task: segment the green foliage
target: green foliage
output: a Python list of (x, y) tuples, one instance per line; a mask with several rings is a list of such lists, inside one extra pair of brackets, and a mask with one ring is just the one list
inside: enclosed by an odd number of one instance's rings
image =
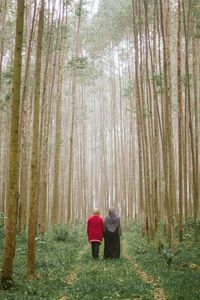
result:
[(200, 6), (199, 4), (199, 8), (198, 11), (199, 9), (196, 20), (196, 25), (195, 23), (196, 27), (196, 31), (194, 35), (194, 36), (196, 39), (200, 39)]
[(129, 0), (118, 0), (112, 1), (108, 0), (104, 0), (100, 2), (99, 7), (98, 14), (93, 17), (92, 24), (93, 25), (88, 28), (86, 37), (87, 41), (87, 45), (93, 53), (97, 53), (100, 51), (104, 50), (107, 46), (111, 45), (115, 45), (119, 42), (131, 31), (132, 34), (132, 2)]
[(78, 79), (80, 83), (84, 83), (85, 84), (94, 86), (94, 80), (98, 78), (102, 75), (102, 69), (100, 65), (95, 66), (95, 61), (91, 60), (88, 59), (87, 64), (86, 66), (85, 64), (85, 68), (79, 69), (78, 72)]
[(196, 35), (194, 35), (196, 39), (200, 39), (200, 30), (199, 30), (194, 34)]
[(66, 6), (70, 6), (73, 2), (73, 0), (65, 0), (66, 4), (65, 2)]
[(127, 86), (128, 87), (124, 88), (123, 96), (129, 99), (130, 101), (132, 99), (133, 95), (133, 85), (132, 81), (129, 81)]
[(82, 232), (82, 224), (75, 224), (71, 226), (69, 230), (69, 241), (73, 242), (75, 245), (77, 242), (77, 245), (80, 238), (80, 232)]
[(80, 17), (82, 12), (82, 10), (81, 3), (79, 3), (76, 9), (76, 16)]
[[(83, 240), (80, 234), (76, 234), (77, 241), (73, 242), (69, 239), (67, 243), (61, 243), (55, 240), (51, 232), (42, 238), (38, 237), (37, 239), (36, 254), (36, 278), (30, 281), (27, 277), (27, 233), (21, 236), (17, 236), (16, 252), (14, 266), (13, 280), (11, 289), (5, 291), (0, 289), (0, 299), (19, 300), (17, 299), (36, 300), (45, 299), (47, 300), (60, 299), (65, 291), (66, 287), (66, 278), (76, 261), (80, 250), (83, 246), (83, 244), (87, 240)], [(2, 252), (0, 252), (0, 262), (2, 265)], [(78, 231), (78, 227), (74, 231)]]
[(153, 79), (155, 83), (156, 89), (156, 93), (161, 94), (165, 93), (164, 92), (164, 85), (163, 80), (164, 82), (163, 74), (161, 73), (157, 73), (159, 74), (155, 74), (153, 77)]
[(10, 104), (11, 97), (11, 93), (12, 75), (12, 69), (8, 68), (7, 69), (2, 71), (2, 74), (0, 84), (1, 93), (2, 95), (0, 99), (0, 110), (6, 112), (9, 104)]
[(69, 67), (73, 69), (85, 69), (87, 67), (88, 61), (87, 57), (79, 57), (77, 58), (72, 58), (68, 63)]
[(68, 242), (74, 242), (76, 243), (79, 239), (79, 232), (82, 230), (80, 225), (74, 225), (68, 226), (65, 224), (56, 224), (58, 225), (54, 225), (53, 230), (53, 239), (56, 241), (60, 242), (60, 241), (65, 243)]
[(7, 83), (9, 86), (12, 82), (12, 78), (13, 74), (11, 69), (8, 69), (2, 72), (2, 81)]
[[(100, 258), (98, 261), (94, 261), (91, 257), (91, 251), (89, 246), (88, 251), (84, 254), (78, 266), (78, 273), (77, 280), (72, 284), (67, 284), (66, 289), (66, 293), (69, 300), (78, 299), (88, 300), (99, 299), (145, 299), (153, 299), (152, 291), (150, 286), (141, 279), (137, 274), (134, 268), (127, 258), (123, 257), (118, 260), (104, 260)], [(100, 245), (100, 257), (102, 257), (103, 245)]]
[(200, 39), (200, 5), (199, 0), (194, 0), (192, 3), (192, 8), (195, 19), (194, 26), (197, 28), (195, 28), (196, 30), (194, 34), (194, 36), (196, 39)]
[(133, 92), (134, 86), (133, 88), (133, 83), (132, 81), (128, 81), (127, 87), (125, 89), (124, 87), (123, 96), (128, 100), (127, 103), (126, 110), (130, 112), (131, 113), (136, 113), (137, 111), (133, 105)]
[(151, 110), (146, 107), (143, 107), (142, 110), (142, 117), (144, 118), (148, 118), (152, 117), (152, 113)]
[(197, 221), (197, 225), (195, 222), (194, 218), (190, 217), (189, 219), (188, 217), (187, 224), (184, 225), (184, 228), (186, 232), (188, 227), (189, 231), (190, 229), (190, 234), (193, 234), (195, 231), (196, 224), (198, 227), (199, 233), (200, 231), (200, 220)]
[(56, 144), (59, 148), (60, 147), (63, 145), (64, 141), (61, 134), (58, 134), (56, 137)]
[(5, 98), (5, 102), (11, 101), (10, 100), (11, 98), (11, 94), (6, 94)]
[(172, 249), (166, 248), (165, 248), (163, 244), (159, 239), (158, 254), (161, 254), (168, 267), (169, 268), (170, 268), (174, 257), (178, 255), (180, 251), (181, 250), (175, 251), (170, 250)]
[[(161, 287), (164, 291), (168, 300), (181, 299), (186, 299), (195, 300), (199, 299), (200, 289), (199, 283), (200, 275), (200, 270), (199, 243), (194, 244), (194, 234), (186, 235), (184, 241), (176, 246), (179, 253), (172, 252), (164, 246), (165, 254), (158, 255), (157, 250), (157, 241), (148, 246), (146, 239), (141, 237), (140, 228), (137, 224), (127, 223), (121, 241), (121, 251), (122, 255), (119, 260), (106, 260), (102, 259), (103, 251), (103, 243), (100, 247), (100, 258), (98, 261), (91, 259), (91, 250), (86, 238), (86, 232), (82, 230), (83, 224), (77, 222), (68, 229), (68, 236), (67, 243), (61, 243), (54, 239), (54, 234), (49, 233), (42, 238), (37, 237), (36, 269), (37, 275), (34, 280), (28, 280), (26, 277), (27, 268), (26, 264), (27, 258), (27, 235), (17, 236), (16, 252), (14, 265), (13, 286), (10, 290), (0, 290), (0, 299), (31, 299), (61, 299), (65, 294), (69, 300), (79, 299), (81, 300), (106, 299), (110, 300), (119, 299), (135, 299), (148, 300), (153, 299), (153, 287), (151, 283), (147, 283), (139, 276), (137, 271), (134, 266), (135, 261), (145, 273), (155, 278), (156, 287)], [(2, 254), (0, 251), (0, 264), (2, 260)], [(60, 231), (62, 226), (58, 225)], [(168, 266), (171, 259), (170, 268)]]
[[(189, 239), (186, 234), (183, 243), (177, 244), (177, 250), (173, 252), (173, 251), (164, 246), (163, 251), (160, 256), (157, 252), (157, 243), (156, 241), (149, 245), (146, 240), (140, 236), (134, 229), (132, 232), (128, 232), (126, 239), (129, 246), (129, 250), (131, 254), (136, 260), (139, 265), (141, 265), (144, 271), (152, 276), (158, 281), (160, 286), (164, 289), (168, 300), (181, 299), (186, 299), (197, 300), (200, 293), (199, 281), (200, 277), (200, 271), (199, 267), (200, 263), (199, 250), (199, 243), (194, 243), (194, 234), (191, 234)], [(163, 245), (166, 242), (163, 233), (162, 234)], [(140, 250), (142, 251), (138, 251), (138, 246)], [(141, 250), (146, 250), (146, 252)]]
[(68, 229), (66, 224), (58, 224), (60, 225), (55, 225), (53, 228), (53, 236), (55, 241), (58, 241), (67, 242), (68, 236), (69, 234)]

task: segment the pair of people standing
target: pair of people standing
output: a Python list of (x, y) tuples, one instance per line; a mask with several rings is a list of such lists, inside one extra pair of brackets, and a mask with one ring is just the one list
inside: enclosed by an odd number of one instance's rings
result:
[(102, 241), (102, 240), (104, 236), (104, 257), (105, 259), (110, 258), (119, 258), (120, 256), (120, 239), (121, 233), (120, 218), (118, 217), (116, 212), (114, 208), (110, 208), (109, 211), (109, 216), (105, 217), (105, 220), (100, 216), (98, 207), (93, 210), (93, 215), (88, 218), (87, 225), (87, 231), (88, 239), (91, 244), (92, 250), (92, 254), (93, 258), (98, 258), (99, 256), (99, 247)]

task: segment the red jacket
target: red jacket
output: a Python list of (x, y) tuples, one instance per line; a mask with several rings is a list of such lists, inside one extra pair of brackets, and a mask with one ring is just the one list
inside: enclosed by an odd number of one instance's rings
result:
[(101, 242), (103, 237), (103, 218), (98, 215), (93, 215), (89, 217), (87, 223), (87, 230), (88, 240), (91, 242)]

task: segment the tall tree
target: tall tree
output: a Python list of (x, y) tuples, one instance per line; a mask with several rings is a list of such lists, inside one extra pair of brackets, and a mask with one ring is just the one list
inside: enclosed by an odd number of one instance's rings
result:
[(35, 67), (35, 87), (34, 91), (35, 95), (34, 102), (34, 109), (33, 130), (33, 134), (32, 155), (31, 172), (30, 195), (29, 222), (28, 235), (28, 275), (33, 276), (35, 272), (35, 250), (36, 244), (35, 239), (36, 235), (37, 215), (38, 195), (39, 197), (38, 190), (38, 180), (39, 170), (38, 166), (39, 154), (39, 118), (40, 96), (41, 70), (42, 47), (43, 39), (44, 17), (44, 13), (45, 1), (43, 0), (41, 2), (38, 29), (37, 45)]
[(5, 241), (4, 252), (4, 256), (2, 274), (1, 278), (3, 283), (7, 283), (12, 277), (13, 261), (15, 254), (16, 234), (17, 214), (19, 194), (19, 125), (20, 103), (21, 70), (22, 58), (23, 33), (24, 27), (24, 0), (18, 0), (17, 3), (16, 33), (15, 44), (14, 63), (13, 72), (12, 95), (11, 118), (10, 146), (9, 157), (9, 179), (7, 195), (7, 218), (8, 216), (7, 224)]
[(69, 156), (69, 162), (68, 183), (68, 189), (67, 194), (68, 192), (67, 201), (68, 204), (67, 209), (67, 222), (69, 225), (72, 219), (72, 194), (73, 172), (73, 164), (74, 158), (73, 160), (74, 152), (73, 154), (74, 143), (75, 113), (76, 106), (77, 88), (77, 72), (78, 64), (79, 56), (78, 58), (79, 50), (79, 43), (80, 25), (82, 10), (82, 6), (83, 2), (84, 1), (80, 0), (76, 13), (78, 19), (76, 24), (74, 42), (72, 56), (72, 74), (71, 85), (72, 113), (70, 135)]
[(27, 35), (29, 35), (28, 42), (26, 56), (26, 62), (23, 86), (21, 101), (20, 125), (20, 190), (19, 213), (19, 231), (22, 232), (26, 229), (26, 221), (28, 198), (28, 188), (29, 182), (28, 178), (29, 174), (28, 161), (28, 127), (27, 125), (28, 121), (28, 117), (30, 117), (30, 97), (28, 97), (28, 81), (30, 77), (30, 66), (32, 46), (33, 40), (34, 30), (36, 18), (37, 4), (36, 0), (35, 0), (34, 5), (33, 14), (30, 32), (27, 29)]
[(183, 122), (182, 121), (183, 114), (182, 93), (182, 84), (181, 63), (181, 48), (182, 50), (181, 43), (181, 0), (178, 0), (178, 26), (177, 47), (177, 78), (178, 98), (178, 143), (179, 171), (179, 201), (179, 241), (182, 241), (183, 237), (183, 169), (182, 165), (183, 163), (182, 146), (183, 148), (182, 126)]

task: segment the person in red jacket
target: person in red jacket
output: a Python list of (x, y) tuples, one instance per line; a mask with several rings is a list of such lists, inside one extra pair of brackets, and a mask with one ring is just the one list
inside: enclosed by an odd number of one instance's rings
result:
[(93, 258), (98, 258), (99, 256), (99, 247), (103, 238), (103, 218), (100, 216), (98, 207), (93, 210), (93, 215), (88, 218), (87, 223), (87, 233), (89, 242), (91, 243), (92, 253)]

